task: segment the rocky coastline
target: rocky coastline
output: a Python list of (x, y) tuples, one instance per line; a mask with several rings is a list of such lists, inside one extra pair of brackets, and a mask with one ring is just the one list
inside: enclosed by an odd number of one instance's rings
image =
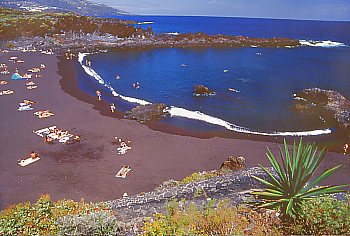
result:
[(340, 93), (336, 91), (330, 90), (326, 90), (318, 88), (311, 88), (309, 89), (305, 89), (294, 95), (294, 109), (300, 112), (306, 113), (310, 115), (315, 115), (319, 117), (325, 122), (333, 126), (337, 126), (344, 130), (350, 135), (350, 101)]
[[(262, 184), (252, 178), (252, 175), (265, 179), (269, 177), (258, 167), (254, 167), (238, 171), (229, 172), (226, 174), (211, 178), (201, 181), (191, 182), (187, 184), (182, 184), (170, 187), (166, 186), (161, 186), (150, 192), (138, 194), (107, 202), (107, 203), (114, 211), (117, 220), (125, 224), (125, 229), (138, 228), (142, 225), (146, 217), (150, 217), (156, 213), (163, 212), (167, 203), (172, 200), (183, 200), (186, 202), (192, 202), (199, 206), (204, 204), (211, 199), (219, 201), (223, 199), (229, 199), (233, 205), (237, 205), (250, 202), (255, 199), (249, 194), (254, 190), (263, 188)], [(272, 168), (267, 168), (271, 171), (272, 171)]]
[(47, 50), (52, 49), (57, 52), (61, 52), (65, 51), (69, 48), (74, 51), (84, 51), (91, 52), (99, 50), (113, 50), (136, 49), (169, 48), (198, 48), (221, 47), (239, 48), (248, 47), (276, 48), (287, 47), (297, 47), (301, 46), (298, 40), (283, 38), (251, 38), (243, 36), (212, 35), (213, 36), (202, 33), (181, 34), (176, 36), (168, 35), (161, 35), (145, 34), (141, 33), (132, 37), (124, 38), (119, 38), (113, 35), (93, 35), (95, 34), (77, 35), (74, 34), (70, 35), (65, 34), (59, 35), (42, 37), (38, 36), (33, 38), (18, 38), (13, 40), (7, 41), (7, 45), (12, 45), (13, 49), (22, 50), (31, 50), (35, 49), (40, 50)]

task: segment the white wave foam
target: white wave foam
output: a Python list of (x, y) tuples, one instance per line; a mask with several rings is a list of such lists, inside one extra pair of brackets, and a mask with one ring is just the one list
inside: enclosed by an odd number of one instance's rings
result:
[(190, 111), (186, 109), (177, 107), (172, 107), (167, 110), (171, 116), (177, 116), (195, 120), (203, 121), (212, 124), (221, 126), (229, 130), (241, 133), (254, 134), (258, 135), (271, 136), (312, 136), (326, 134), (331, 134), (331, 129), (316, 130), (308, 131), (292, 132), (288, 131), (284, 132), (263, 132), (251, 130), (247, 128), (235, 125), (221, 119), (207, 115), (198, 111)]
[[(327, 134), (331, 133), (331, 129), (315, 130), (310, 131), (290, 132), (264, 132), (256, 131), (230, 123), (221, 119), (207, 115), (198, 111), (191, 111), (183, 108), (171, 106), (165, 110), (170, 113), (171, 116), (176, 116), (190, 119), (197, 120), (216, 125), (221, 126), (229, 130), (242, 133), (269, 136), (313, 136)], [(91, 76), (101, 84), (110, 90), (113, 96), (118, 97), (126, 101), (143, 105), (152, 104), (149, 102), (141, 99), (130, 97), (125, 96), (117, 93), (113, 87), (105, 82), (98, 73), (91, 68), (83, 64), (84, 57), (90, 54), (87, 53), (78, 53), (78, 60), (84, 70), (87, 74)]]
[(104, 86), (110, 90), (113, 96), (118, 97), (119, 97), (124, 100), (132, 103), (136, 103), (142, 105), (146, 105), (151, 103), (149, 102), (144, 100), (131, 97), (124, 96), (117, 93), (113, 87), (105, 83), (105, 82), (99, 74), (91, 68), (83, 64), (83, 61), (86, 56), (90, 54), (86, 53), (81, 53), (79, 52), (78, 56), (78, 60), (85, 72), (96, 80), (100, 84)]
[(177, 36), (181, 34), (178, 32), (169, 32), (164, 34), (170, 35)]
[(136, 23), (139, 25), (148, 24), (152, 24), (155, 22), (150, 21), (146, 21), (144, 22), (140, 22)]
[(307, 101), (305, 98), (295, 96), (293, 99), (296, 100)]
[(328, 40), (322, 41), (304, 40), (299, 40), (299, 42), (302, 46), (319, 47), (329, 48), (334, 47), (347, 47), (347, 45), (343, 43), (339, 42), (336, 42)]

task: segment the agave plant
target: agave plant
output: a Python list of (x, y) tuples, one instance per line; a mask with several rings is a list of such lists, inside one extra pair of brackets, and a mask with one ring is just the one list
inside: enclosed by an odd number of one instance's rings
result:
[(276, 174), (276, 176), (264, 167), (260, 165), (264, 172), (270, 177), (268, 181), (255, 176), (251, 176), (255, 179), (268, 186), (262, 191), (255, 191), (252, 194), (258, 197), (262, 201), (256, 204), (260, 208), (276, 209), (281, 210), (282, 216), (286, 219), (297, 215), (300, 204), (302, 201), (310, 199), (316, 196), (341, 192), (344, 192), (343, 187), (348, 185), (332, 186), (317, 186), (320, 182), (332, 174), (339, 169), (341, 165), (332, 168), (325, 171), (318, 176), (314, 176), (316, 171), (324, 157), (326, 152), (325, 149), (318, 151), (314, 144), (308, 144), (304, 147), (302, 143), (302, 139), (301, 138), (298, 147), (295, 141), (291, 152), (290, 154), (286, 141), (284, 140), (283, 150), (280, 146), (281, 163), (278, 162), (269, 148), (266, 154)]

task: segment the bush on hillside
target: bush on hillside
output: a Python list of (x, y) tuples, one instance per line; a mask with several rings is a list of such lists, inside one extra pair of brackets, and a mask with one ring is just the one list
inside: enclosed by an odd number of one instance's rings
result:
[(57, 202), (52, 202), (49, 195), (42, 195), (35, 204), (28, 203), (22, 203), (8, 207), (8, 208), (0, 213), (0, 235), (7, 236), (28, 235), (57, 235), (58, 229), (56, 222), (59, 218), (70, 215), (88, 215), (94, 213), (103, 212), (107, 214), (112, 214), (110, 209), (109, 209), (103, 204), (99, 204), (85, 203), (84, 200), (77, 202), (70, 200), (61, 200)]
[(93, 235), (94, 236), (112, 236), (117, 235), (121, 228), (116, 220), (115, 216), (103, 211), (98, 212), (93, 212), (89, 214), (81, 215), (69, 215), (61, 218), (57, 221), (58, 229), (58, 235), (81, 236)]
[(350, 235), (350, 197), (348, 194), (346, 201), (342, 201), (338, 200), (333, 197), (329, 196), (320, 198), (315, 198), (308, 201), (304, 201), (301, 205), (300, 213), (293, 223), (289, 227), (289, 233), (299, 235)]
[(281, 235), (277, 227), (279, 221), (275, 214), (270, 212), (258, 213), (249, 208), (241, 206), (242, 207), (237, 208), (232, 205), (226, 200), (215, 204), (215, 202), (209, 202), (201, 208), (199, 208), (192, 203), (181, 207), (179, 202), (172, 202), (167, 206), (165, 215), (160, 213), (156, 214), (145, 222), (142, 235), (147, 236), (178, 235), (176, 236), (187, 235)]

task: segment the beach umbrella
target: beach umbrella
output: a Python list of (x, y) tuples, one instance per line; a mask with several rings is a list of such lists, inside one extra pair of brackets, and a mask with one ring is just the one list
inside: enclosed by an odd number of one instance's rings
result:
[(22, 76), (20, 74), (16, 73), (14, 73), (11, 78), (13, 80), (18, 80), (22, 79)]

